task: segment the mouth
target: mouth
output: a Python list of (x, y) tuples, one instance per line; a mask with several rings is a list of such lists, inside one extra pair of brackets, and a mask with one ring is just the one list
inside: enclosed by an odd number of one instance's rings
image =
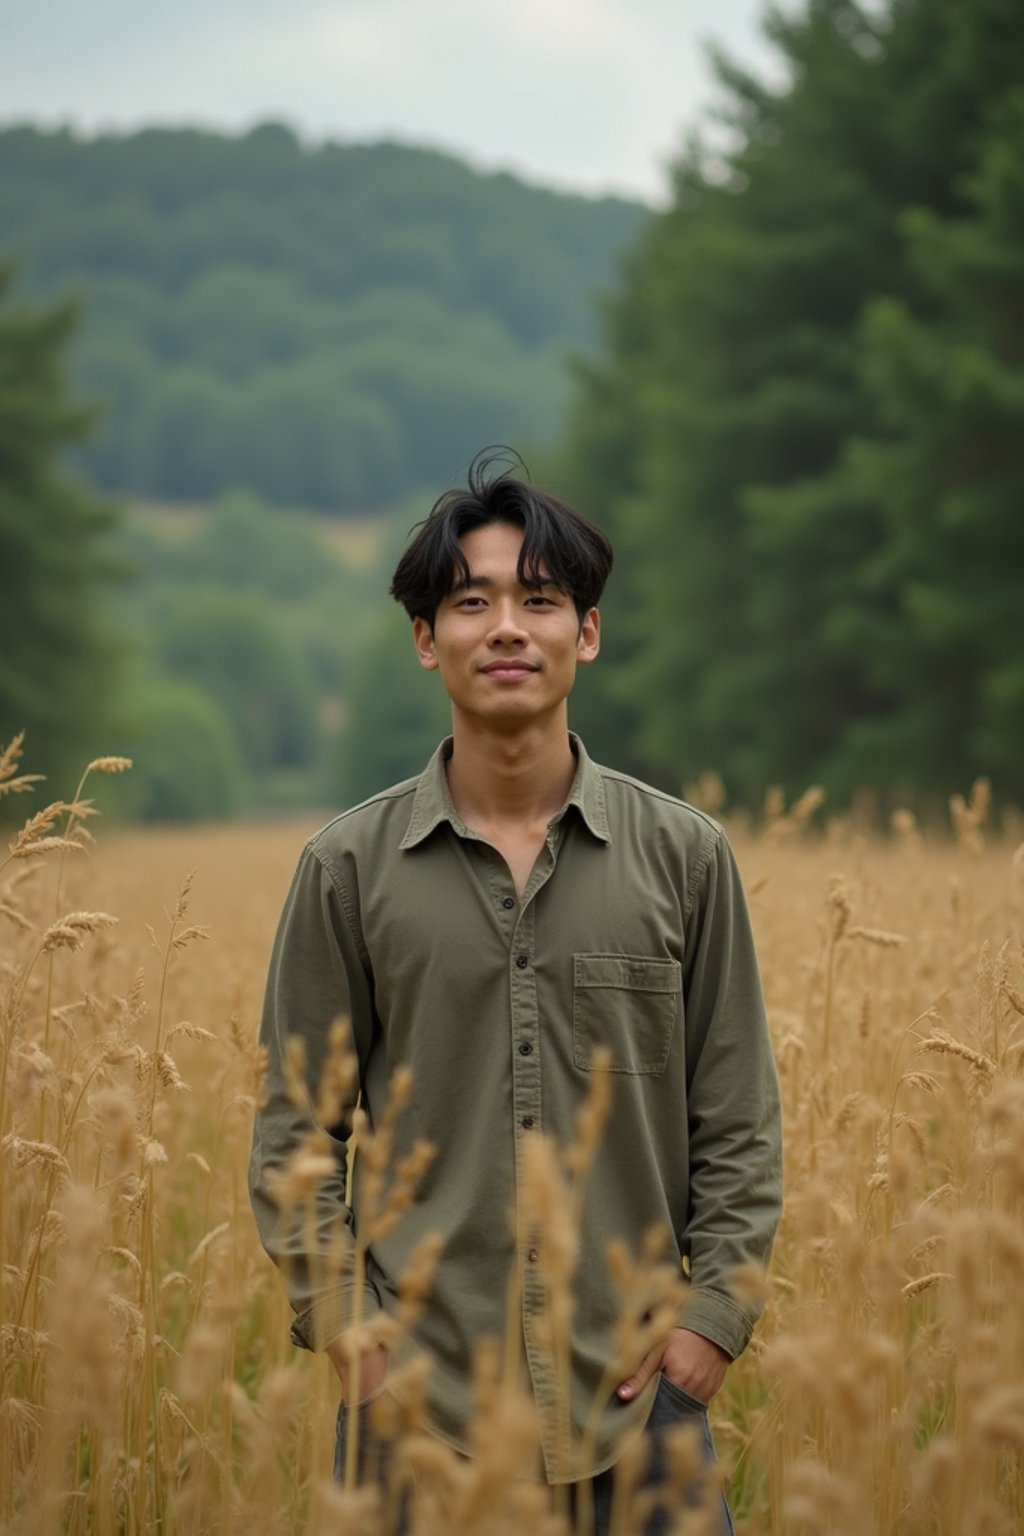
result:
[(509, 658), (489, 663), (480, 670), (487, 675), (500, 679), (519, 679), (533, 674), (537, 668), (525, 662)]

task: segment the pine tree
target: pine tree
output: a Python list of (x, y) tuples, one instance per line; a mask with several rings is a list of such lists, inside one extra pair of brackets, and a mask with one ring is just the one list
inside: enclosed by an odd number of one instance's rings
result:
[[(891, 0), (887, 11), (836, 0), (810, 0), (801, 14), (772, 14), (767, 25), (789, 68), (789, 84), (772, 91), (720, 60), (736, 148), (717, 156), (692, 144), (677, 169), (673, 202), (636, 249), (608, 318), (606, 355), (584, 375), (567, 458), (566, 484), (611, 531), (621, 559), (606, 606), (606, 634), (619, 637), (603, 685), (620, 759), (623, 725), (644, 770), (672, 786), (706, 767), (720, 767), (731, 790), (750, 801), (775, 779), (796, 791), (814, 777), (844, 795), (859, 782), (885, 783), (893, 765), (852, 749), (858, 723), (891, 716), (907, 694), (882, 667), (867, 664), (858, 637), (867, 622), (880, 633), (898, 609), (896, 594), (876, 570), (896, 517), (866, 478), (848, 470), (856, 445), (891, 437), (877, 388), (865, 372), (865, 311), (880, 297), (923, 317), (943, 306), (904, 238), (907, 210), (922, 206), (944, 221), (968, 212), (964, 177), (976, 167), (992, 112), (1014, 91), (1024, 45), (1024, 11), (1007, 0)], [(918, 677), (920, 709), (941, 714), (938, 677)]]
[(865, 574), (873, 598), (851, 638), (875, 684), (889, 693), (891, 707), (849, 727), (839, 749), (854, 771), (873, 762), (908, 795), (936, 797), (985, 773), (994, 776), (997, 793), (1024, 801), (1024, 410), (1024, 90), (1018, 90), (994, 113), (977, 173), (964, 187), (974, 212), (954, 220), (921, 210), (906, 219), (907, 251), (929, 305), (915, 313), (906, 302), (878, 300), (866, 314), (865, 376), (889, 436), (862, 444), (849, 458), (848, 480), (883, 513), (884, 538)]
[[(1002, 0), (983, 0), (967, 11), (954, 0), (896, 0), (884, 24), (875, 24), (876, 49), (866, 50), (877, 75), (875, 94), (858, 109), (871, 114), (881, 143), (871, 185), (876, 252), (884, 254), (884, 267), (862, 267), (852, 323), (843, 339), (855, 409), (817, 472), (794, 475), (782, 484), (747, 486), (746, 546), (760, 581), (749, 602), (756, 667), (742, 669), (749, 685), (737, 704), (757, 750), (767, 754), (767, 777), (824, 781), (834, 798), (845, 800), (862, 784), (881, 790), (886, 797), (944, 795), (963, 784), (968, 757), (981, 769), (978, 754), (935, 749), (944, 732), (956, 672), (930, 666), (921, 631), (929, 617), (903, 600), (896, 572), (928, 564), (946, 535), (936, 522), (905, 523), (885, 490), (884, 477), (850, 471), (866, 443), (892, 440), (895, 406), (876, 385), (880, 358), (863, 317), (873, 311), (941, 318), (947, 299), (931, 279), (922, 247), (906, 234), (922, 220), (960, 220), (970, 209), (969, 189), (991, 119), (1017, 88), (1017, 62), (1024, 53), (1024, 12)], [(961, 544), (975, 548), (974, 563), (991, 564), (992, 553), (974, 527), (965, 527)], [(874, 636), (874, 654), (869, 654), (864, 631)], [(927, 480), (921, 479), (917, 495), (929, 496)], [(903, 463), (916, 456), (905, 443)], [(974, 624), (986, 622), (976, 608)]]
[(10, 270), (0, 272), (0, 511), (0, 738), (6, 740), (22, 729), (27, 732), (26, 763), (52, 778), (54, 793), (70, 793), (84, 753), (114, 745), (101, 739), (116, 653), (100, 619), (103, 588), (114, 573), (103, 543), (114, 522), (114, 509), (98, 501), (72, 477), (62, 462), (66, 448), (86, 436), (93, 414), (72, 400), (64, 370), (65, 350), (76, 323), (76, 307), (68, 302), (40, 311), (9, 304)]

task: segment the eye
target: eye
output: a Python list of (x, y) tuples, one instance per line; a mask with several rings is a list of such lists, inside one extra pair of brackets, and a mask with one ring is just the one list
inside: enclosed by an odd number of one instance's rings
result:
[(532, 596), (526, 600), (527, 606), (531, 605), (540, 606), (548, 606), (552, 607), (556, 606), (554, 600), (542, 595), (537, 594)]

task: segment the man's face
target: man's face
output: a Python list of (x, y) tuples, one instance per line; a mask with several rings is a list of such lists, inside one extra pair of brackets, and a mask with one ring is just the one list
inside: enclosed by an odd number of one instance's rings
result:
[(469, 580), (450, 592), (437, 610), (433, 633), (424, 619), (414, 619), (414, 638), (420, 662), (428, 670), (438, 669), (453, 706), (453, 718), (520, 725), (564, 710), (578, 664), (593, 661), (599, 650), (599, 616), (592, 608), (580, 623), (573, 599), (552, 584), (537, 589), (521, 586), (516, 568), (524, 533), (518, 527), (496, 522), (472, 530), (459, 541), (469, 566)]

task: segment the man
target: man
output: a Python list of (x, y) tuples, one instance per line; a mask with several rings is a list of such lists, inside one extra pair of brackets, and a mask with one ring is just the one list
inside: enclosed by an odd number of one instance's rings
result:
[[(750, 1336), (757, 1308), (730, 1288), (736, 1269), (767, 1264), (780, 1206), (780, 1134), (777, 1084), (746, 910), (732, 855), (719, 826), (671, 796), (593, 763), (568, 728), (567, 701), (578, 668), (599, 655), (599, 598), (613, 559), (607, 537), (567, 504), (479, 458), (464, 487), (442, 495), (400, 559), (390, 590), (409, 612), (419, 664), (438, 673), (452, 704), (452, 734), (420, 775), (339, 816), (308, 843), (286, 904), (271, 964), (262, 1036), (269, 1058), (267, 1101), (256, 1122), (252, 1167), (253, 1201), (265, 1247), (286, 1270), (298, 1343), (330, 1353), (345, 1386), (351, 1365), (337, 1338), (353, 1316), (395, 1311), (398, 1281), (419, 1238), (433, 1230), (444, 1241), (430, 1299), (414, 1332), (431, 1361), (427, 1414), (432, 1433), (465, 1452), (472, 1354), (480, 1338), (505, 1332), (507, 1281), (518, 1262), (523, 1277), (518, 1305), (527, 1380), (540, 1413), (543, 1473), (550, 1482), (588, 1480), (597, 1532), (607, 1528), (612, 1466), (630, 1442), (670, 1420), (696, 1419), (709, 1446), (704, 1409)], [(320, 1189), (316, 1219), (281, 1228), (268, 1184), (314, 1121), (286, 1092), (288, 1037), (301, 1038), (313, 1103), (330, 1024), (341, 1013), (350, 1017), (365, 1110), (379, 1116), (394, 1068), (410, 1066), (415, 1089), (398, 1127), (398, 1153), (427, 1137), (437, 1154), (404, 1220), (372, 1245), (359, 1301), (352, 1272), (324, 1280), (322, 1258), (341, 1212), (352, 1237), (340, 1139), (336, 1175)], [(589, 1462), (567, 1473), (551, 1428), (558, 1389), (545, 1345), (537, 1258), (514, 1215), (526, 1139), (545, 1133), (567, 1146), (598, 1048), (610, 1051), (611, 1110), (586, 1189), (575, 1278), (568, 1409), (575, 1446), (590, 1445)], [(583, 1435), (610, 1357), (617, 1301), (606, 1263), (606, 1242), (615, 1237), (636, 1257), (650, 1228), (660, 1223), (691, 1283), (675, 1327), (599, 1405), (595, 1434)], [(388, 1387), (389, 1356), (377, 1347), (358, 1360), (361, 1401)], [(732, 1529), (722, 1500), (720, 1528)]]

